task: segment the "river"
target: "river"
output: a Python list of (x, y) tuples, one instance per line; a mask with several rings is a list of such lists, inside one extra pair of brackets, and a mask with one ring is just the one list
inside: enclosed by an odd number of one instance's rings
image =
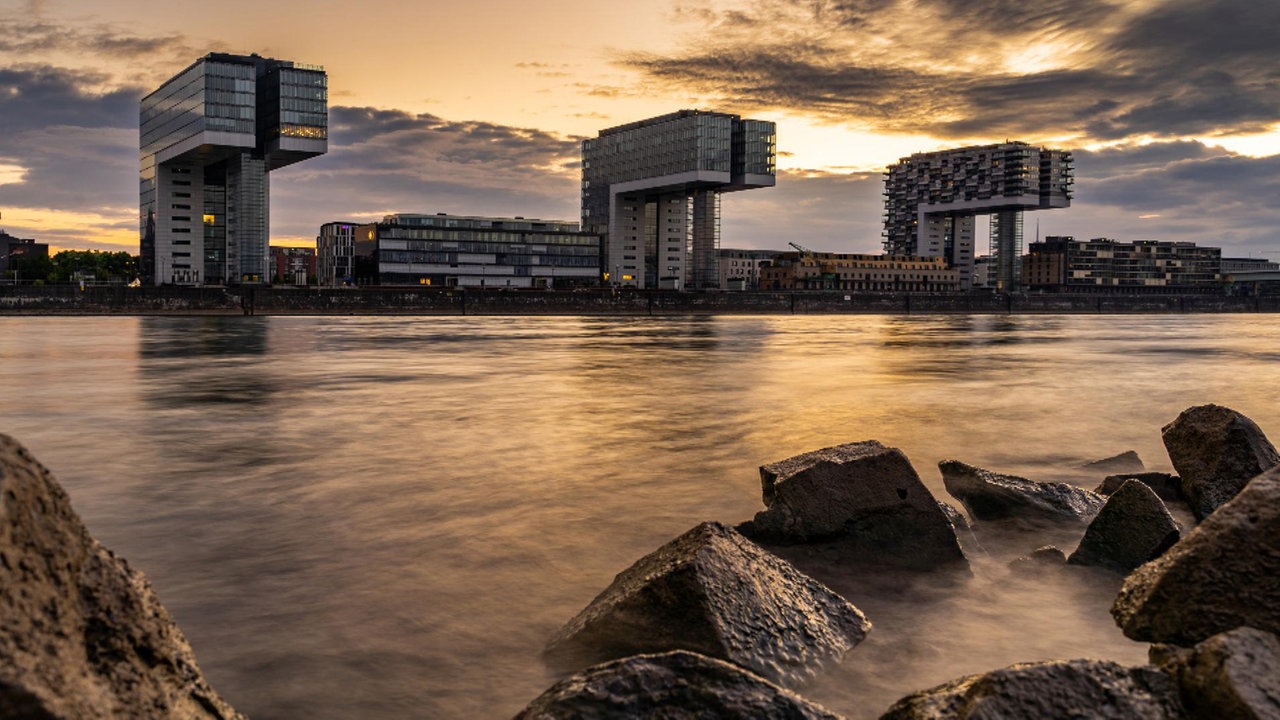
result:
[[(555, 680), (538, 656), (544, 642), (630, 563), (703, 520), (742, 521), (761, 508), (758, 465), (833, 444), (874, 438), (904, 450), (931, 489), (944, 499), (936, 462), (950, 458), (1035, 478), (1096, 482), (1072, 467), (1134, 448), (1152, 469), (1169, 469), (1159, 430), (1186, 407), (1213, 401), (1242, 411), (1280, 440), (1280, 323), (1273, 315), (1025, 316), (792, 316), (631, 318), (499, 317), (79, 317), (0, 318), (0, 430), (24, 442), (58, 477), (93, 534), (145, 572), (191, 641), (213, 687), (250, 718), (508, 718)], [(957, 677), (1020, 661), (1088, 656), (1143, 663), (1146, 646), (1123, 639), (1106, 612), (1119, 580), (1099, 573), (1030, 580), (1009, 574), (1007, 560), (1040, 544), (1031, 537), (974, 557), (974, 579), (941, 590), (923, 585), (886, 596), (848, 598), (876, 623), (868, 640), (802, 693), (852, 718), (876, 717), (901, 695)]]

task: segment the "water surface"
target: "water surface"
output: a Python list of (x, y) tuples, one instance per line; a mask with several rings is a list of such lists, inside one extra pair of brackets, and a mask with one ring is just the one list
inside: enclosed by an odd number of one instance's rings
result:
[[(18, 438), (56, 473), (94, 534), (145, 572), (192, 642), (204, 671), (227, 700), (253, 718), (509, 717), (555, 680), (537, 654), (547, 638), (634, 560), (703, 520), (742, 521), (761, 508), (758, 465), (831, 444), (874, 438), (903, 449), (935, 493), (944, 498), (936, 462), (951, 458), (1040, 479), (1096, 480), (1071, 469), (1082, 462), (1135, 448), (1151, 469), (1169, 469), (1158, 431), (1188, 406), (1212, 401), (1239, 409), (1280, 437), (1280, 324), (1271, 316), (827, 316), (645, 318), (0, 318), (0, 430)], [(1017, 661), (1090, 656), (1142, 663), (1146, 647), (1123, 639), (1106, 613), (1119, 579), (1089, 572), (1033, 579), (1011, 576), (1004, 564), (1044, 538), (1026, 537), (976, 555), (974, 580), (941, 588), (925, 582), (859, 597), (864, 577), (829, 577), (877, 624), (868, 640), (803, 693), (853, 718), (875, 717), (906, 692)]]

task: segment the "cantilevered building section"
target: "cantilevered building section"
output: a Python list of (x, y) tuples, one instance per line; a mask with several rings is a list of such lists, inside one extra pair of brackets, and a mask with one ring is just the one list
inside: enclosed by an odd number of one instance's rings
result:
[(1005, 143), (910, 155), (887, 169), (885, 183), (886, 206), (884, 247), (887, 253), (896, 256), (944, 257), (950, 266), (959, 269), (963, 289), (971, 288), (975, 246), (975, 216), (991, 213), (990, 242), (997, 291), (1010, 293), (1021, 288), (1022, 216), (1023, 210), (1069, 207), (1073, 182), (1071, 153), (1065, 151), (1038, 148), (1022, 142)]
[(583, 142), (582, 199), (582, 230), (606, 236), (602, 270), (611, 283), (642, 288), (699, 289), (719, 286), (720, 192), (775, 186), (776, 127), (773, 122), (744, 119), (730, 114), (691, 110), (682, 111), (608, 129)]
[(201, 58), (141, 101), (140, 130), (140, 189), (141, 273), (145, 284), (227, 284), (269, 281), (269, 171), (327, 152), (327, 78), (322, 68), (260, 57), (213, 53)]

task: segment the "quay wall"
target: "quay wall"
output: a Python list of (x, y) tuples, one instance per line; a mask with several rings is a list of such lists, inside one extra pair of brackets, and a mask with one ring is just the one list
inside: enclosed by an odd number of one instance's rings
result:
[(0, 315), (28, 314), (321, 315), (373, 314), (436, 315), (588, 315), (799, 314), (842, 313), (891, 314), (974, 313), (982, 314), (1233, 313), (1280, 312), (1280, 296), (1243, 297), (1220, 295), (1017, 294), (1009, 295), (807, 292), (699, 292), (594, 290), (570, 292), (368, 287), (356, 289), (314, 289), (270, 287), (208, 288), (175, 287), (131, 288), (122, 286), (0, 286)]

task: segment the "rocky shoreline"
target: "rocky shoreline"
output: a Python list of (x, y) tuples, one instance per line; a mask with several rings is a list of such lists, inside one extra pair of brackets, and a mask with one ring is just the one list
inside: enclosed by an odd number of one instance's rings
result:
[[(1013, 538), (1027, 553), (1010, 563), (1011, 573), (1032, 579), (1084, 567), (1123, 581), (1108, 618), (1136, 643), (1148, 643), (1149, 664), (1133, 666), (1085, 658), (1026, 663), (960, 678), (908, 695), (877, 714), (895, 720), (966, 718), (1280, 718), (1280, 455), (1255, 423), (1229, 408), (1209, 405), (1189, 408), (1161, 431), (1175, 474), (1149, 472), (1131, 451), (1082, 468), (1102, 478), (1095, 490), (1022, 478), (948, 459), (939, 464), (945, 488), (964, 510), (934, 498), (902, 451), (871, 440), (825, 448), (761, 466), (763, 510), (737, 526), (705, 521), (636, 562), (550, 638), (542, 659), (562, 679), (523, 709), (518, 718), (839, 718), (801, 694), (837, 664), (857, 663), (858, 644), (875, 631), (876, 616), (856, 606), (884, 607), (875, 585), (851, 588), (830, 575), (833, 567), (869, 578), (892, 572), (963, 584), (987, 540)], [(239, 718), (202, 676), (190, 647), (141, 574), (90, 537), (55, 479), (16, 441), (0, 434), (0, 660), (0, 717)]]

